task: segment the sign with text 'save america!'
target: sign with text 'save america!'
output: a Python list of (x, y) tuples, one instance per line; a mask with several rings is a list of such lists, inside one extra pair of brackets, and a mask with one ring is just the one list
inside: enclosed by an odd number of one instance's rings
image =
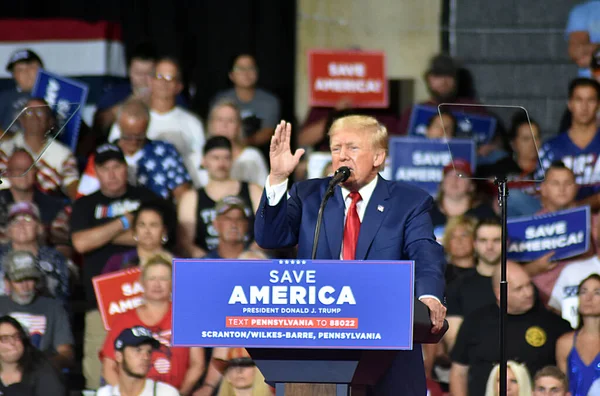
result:
[(353, 108), (387, 108), (389, 102), (385, 63), (385, 54), (381, 52), (351, 51), (311, 50), (308, 55), (309, 101), (310, 106), (334, 107), (340, 100), (349, 100)]
[(507, 257), (512, 260), (525, 262), (534, 260), (550, 252), (554, 252), (552, 260), (560, 260), (573, 257), (588, 251), (590, 239), (590, 206), (581, 207), (544, 214), (514, 218), (509, 219), (507, 223), (508, 243)]
[(92, 278), (92, 281), (98, 304), (98, 308), (102, 318), (105, 329), (110, 330), (111, 325), (118, 316), (126, 312), (139, 307), (142, 303), (143, 288), (139, 282), (141, 272), (139, 267), (136, 267), (97, 276)]
[[(393, 349), (412, 349), (413, 319), (414, 261), (254, 260), (176, 260), (174, 264), (173, 293), (173, 342), (174, 346), (304, 348)], [(210, 280), (198, 288), (198, 279)]]

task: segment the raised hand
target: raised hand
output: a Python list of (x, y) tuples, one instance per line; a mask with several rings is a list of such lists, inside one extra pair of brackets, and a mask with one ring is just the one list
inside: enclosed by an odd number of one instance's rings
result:
[(304, 149), (297, 149), (292, 155), (290, 145), (291, 135), (291, 124), (282, 120), (277, 126), (271, 139), (269, 156), (270, 160), (270, 168), (269, 181), (270, 185), (276, 185), (284, 182), (295, 169), (305, 151)]

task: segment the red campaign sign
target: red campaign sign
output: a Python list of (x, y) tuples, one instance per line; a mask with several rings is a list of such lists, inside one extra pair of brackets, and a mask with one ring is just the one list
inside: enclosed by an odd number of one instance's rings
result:
[(97, 276), (92, 278), (93, 285), (95, 292), (99, 310), (106, 330), (110, 330), (110, 326), (119, 315), (138, 307), (143, 303), (142, 299), (143, 289), (139, 281), (141, 272), (140, 268), (131, 268), (120, 271)]
[(387, 108), (389, 103), (387, 78), (385, 64), (385, 54), (381, 52), (314, 50), (308, 51), (309, 99), (310, 106), (334, 107), (341, 99), (350, 99), (353, 108)]

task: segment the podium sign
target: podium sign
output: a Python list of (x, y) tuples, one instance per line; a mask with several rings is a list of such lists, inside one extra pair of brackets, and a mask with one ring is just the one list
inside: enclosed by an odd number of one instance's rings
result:
[(172, 338), (174, 346), (271, 348), (319, 348), (397, 350), (412, 349), (413, 331), (414, 261), (250, 260), (185, 260), (175, 259), (174, 264), (173, 287), (173, 317)]

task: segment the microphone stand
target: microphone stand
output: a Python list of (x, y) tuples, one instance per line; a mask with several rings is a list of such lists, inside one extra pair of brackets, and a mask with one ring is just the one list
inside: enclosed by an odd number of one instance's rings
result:
[(501, 223), (502, 227), (501, 242), (501, 260), (500, 264), (501, 268), (500, 293), (500, 311), (499, 316), (500, 322), (499, 337), (500, 359), (499, 382), (499, 396), (506, 396), (507, 392), (507, 367), (506, 344), (506, 330), (507, 308), (507, 281), (506, 277), (507, 257), (507, 212), (508, 190), (506, 177), (498, 178), (497, 176), (494, 182), (498, 189), (498, 200), (501, 211)]
[(333, 184), (335, 185), (328, 186), (326, 193), (322, 201), (318, 212), (317, 221), (315, 229), (311, 259), (313, 260), (316, 258), (317, 248), (322, 221), (324, 209), (328, 200), (334, 193), (334, 189), (337, 184)]

